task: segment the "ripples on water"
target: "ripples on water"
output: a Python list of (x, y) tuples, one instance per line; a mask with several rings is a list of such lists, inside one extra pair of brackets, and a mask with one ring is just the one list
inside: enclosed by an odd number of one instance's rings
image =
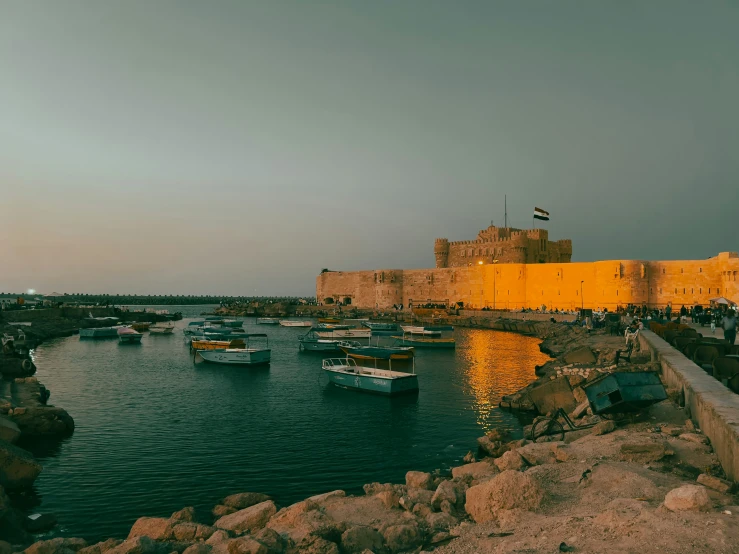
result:
[[(476, 437), (494, 427), (504, 427), (520, 434), (523, 420), (496, 408), (500, 396), (517, 390), (534, 379), (534, 366), (548, 359), (538, 349), (537, 339), (487, 330), (456, 329), (457, 351), (418, 351), (416, 362), (420, 391), (417, 396), (390, 399), (322, 386), (319, 380), (322, 355), (298, 352), (297, 337), (306, 330), (267, 327), (273, 359), (270, 369), (244, 369), (193, 363), (180, 331), (187, 321), (180, 321), (174, 336), (145, 336), (141, 345), (119, 345), (116, 340), (80, 341), (77, 336), (43, 343), (35, 353), (39, 379), (52, 390), (51, 402), (68, 410), (77, 423), (74, 435), (60, 444), (31, 446), (45, 467), (36, 484), (41, 510), (57, 514), (62, 534), (94, 539), (125, 536), (134, 520), (142, 515), (163, 516), (191, 504), (205, 520), (219, 499), (234, 492), (255, 491), (270, 493), (282, 506), (336, 488), (358, 493), (365, 482), (402, 482), (407, 469), (430, 470), (455, 464), (474, 446)], [(248, 324), (251, 331), (266, 329)]]

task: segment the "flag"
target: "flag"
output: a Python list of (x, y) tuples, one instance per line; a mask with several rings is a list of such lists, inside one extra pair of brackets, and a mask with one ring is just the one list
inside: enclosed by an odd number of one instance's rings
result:
[(534, 214), (533, 218), (546, 221), (550, 220), (549, 219), (549, 212), (537, 207), (535, 207)]

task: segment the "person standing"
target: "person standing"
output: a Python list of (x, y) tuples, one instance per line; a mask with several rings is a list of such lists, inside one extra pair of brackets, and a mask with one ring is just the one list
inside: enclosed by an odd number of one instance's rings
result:
[(668, 322), (670, 322), (672, 309), (670, 305), (668, 305), (665, 310), (665, 315)]
[(734, 345), (736, 338), (736, 323), (737, 325), (736, 316), (734, 310), (727, 310), (721, 322), (724, 334), (724, 339), (728, 341), (730, 345)]

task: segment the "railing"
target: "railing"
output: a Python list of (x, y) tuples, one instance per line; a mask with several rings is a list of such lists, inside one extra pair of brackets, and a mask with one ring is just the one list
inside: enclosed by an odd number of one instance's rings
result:
[(350, 366), (357, 367), (356, 361), (352, 359), (347, 357), (348, 358), (336, 358), (324, 359), (321, 366), (325, 369), (330, 369), (338, 367), (343, 367)]

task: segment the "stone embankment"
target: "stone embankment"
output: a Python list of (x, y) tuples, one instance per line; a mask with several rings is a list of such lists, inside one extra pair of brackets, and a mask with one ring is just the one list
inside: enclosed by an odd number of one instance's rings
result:
[[(601, 421), (585, 409), (574, 421), (594, 426), (565, 434), (564, 440), (533, 442), (494, 430), (478, 440), (478, 448), (465, 456), (464, 463), (448, 471), (422, 472), (409, 470), (403, 483), (371, 483), (364, 486), (364, 495), (347, 495), (342, 489), (321, 494), (282, 508), (266, 494), (247, 492), (226, 497), (208, 514), (198, 514), (189, 506), (167, 517), (142, 517), (134, 523), (127, 537), (89, 545), (80, 538), (58, 538), (37, 542), (26, 548), (25, 554), (164, 554), (174, 552), (185, 554), (316, 554), (429, 552), (448, 553), (581, 552), (585, 553), (664, 552), (716, 553), (737, 552), (739, 541), (739, 511), (735, 484), (727, 480), (708, 439), (675, 403), (667, 399), (625, 422)], [(611, 371), (655, 369), (637, 353), (630, 362), (615, 359), (623, 338), (582, 332), (564, 325), (539, 329), (548, 336), (544, 345), (555, 358), (541, 369), (538, 387), (566, 381), (574, 397), (579, 386), (599, 373)], [(0, 543), (0, 553), (20, 550), (21, 546)]]

